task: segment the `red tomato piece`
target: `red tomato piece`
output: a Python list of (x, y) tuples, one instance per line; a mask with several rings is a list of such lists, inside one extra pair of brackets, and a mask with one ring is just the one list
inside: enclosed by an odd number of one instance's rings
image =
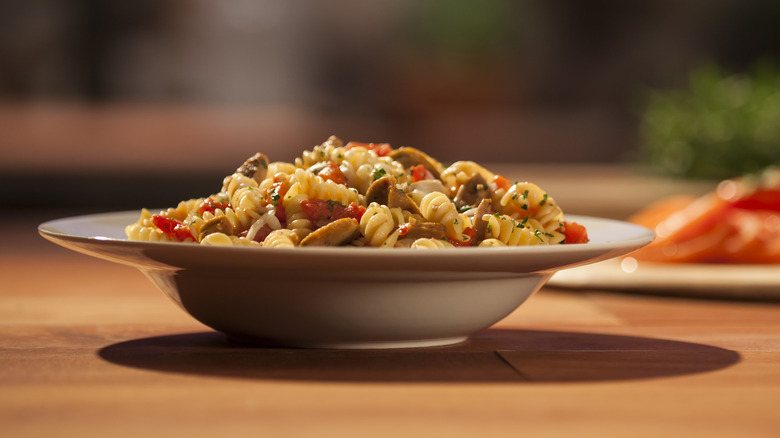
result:
[(286, 212), (284, 207), (280, 202), (274, 209), (276, 218), (279, 220), (281, 224), (285, 224), (286, 222)]
[(360, 221), (366, 210), (366, 207), (357, 204), (353, 202), (348, 206), (345, 210), (346, 217), (351, 217), (359, 221)]
[(316, 174), (325, 180), (329, 180), (335, 183), (343, 185), (347, 185), (347, 179), (339, 167), (339, 166), (332, 162), (328, 162), (326, 166)]
[(152, 215), (152, 221), (155, 226), (156, 227), (164, 232), (169, 236), (182, 242), (189, 239), (193, 239), (188, 226), (179, 221), (160, 215)]
[(207, 211), (211, 213), (218, 209), (223, 210), (229, 207), (229, 202), (215, 199), (213, 197), (209, 197), (200, 204), (197, 210), (201, 216)]
[(589, 240), (586, 228), (582, 225), (575, 222), (564, 221), (564, 227), (565, 243), (568, 244), (587, 243)]
[(498, 189), (501, 189), (508, 190), (511, 185), (510, 181), (502, 175), (496, 174), (493, 179), (493, 183), (497, 186)]
[(289, 189), (288, 183), (284, 181), (277, 181), (274, 182), (270, 191), (266, 194), (266, 198), (270, 200), (272, 205), (277, 206), (277, 217), (278, 215), (279, 209), (283, 209), (281, 200)]
[(345, 206), (335, 201), (329, 201), (314, 199), (309, 199), (301, 202), (300, 204), (303, 210), (311, 221), (318, 227), (320, 227), (338, 219), (345, 218), (353, 218), (359, 221), (362, 216), (365, 212), (366, 208), (353, 202), (349, 206)]
[(416, 182), (424, 180), (434, 179), (433, 174), (426, 168), (422, 165), (416, 165), (411, 168), (412, 181)]
[(473, 246), (474, 242), (474, 239), (476, 235), (476, 229), (469, 227), (463, 230), (463, 234), (465, 238), (465, 240), (460, 241), (456, 239), (452, 239), (448, 238), (447, 239), (453, 246), (460, 247), (466, 247)]

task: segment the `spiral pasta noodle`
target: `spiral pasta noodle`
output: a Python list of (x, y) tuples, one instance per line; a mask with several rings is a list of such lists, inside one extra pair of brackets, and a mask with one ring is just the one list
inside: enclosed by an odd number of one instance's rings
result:
[(173, 241), (173, 238), (160, 229), (151, 224), (150, 216), (148, 221), (143, 219), (136, 223), (127, 226), (125, 229), (126, 234), (129, 240), (154, 241), (159, 242), (169, 242)]
[(292, 248), (296, 246), (299, 240), (295, 231), (287, 229), (277, 229), (279, 230), (272, 231), (265, 239), (262, 244), (265, 247), (272, 248)]
[(360, 222), (360, 231), (370, 246), (377, 247), (393, 247), (397, 239), (398, 235), (393, 232), (397, 229), (393, 214), (388, 206), (372, 203), (363, 215)]
[(420, 211), (425, 219), (445, 225), (447, 232), (447, 237), (459, 242), (465, 242), (470, 240), (469, 236), (464, 235), (465, 230), (472, 227), (471, 221), (466, 215), (458, 213), (457, 207), (452, 203), (447, 195), (441, 192), (433, 192), (423, 197), (420, 206)]
[(461, 185), (474, 176), (478, 174), (484, 178), (488, 182), (494, 178), (494, 174), (480, 165), (472, 161), (457, 161), (448, 167), (442, 172), (441, 177), (447, 188), (454, 194)]
[[(182, 201), (175, 206), (153, 213), (143, 208), (137, 221), (124, 229), (129, 240), (259, 248), (295, 248), (301, 246), (343, 245), (355, 248), (410, 248), (415, 249), (549, 245), (587, 242), (587, 233), (581, 225), (569, 227), (562, 210), (552, 197), (533, 182), (517, 182), (513, 184), (474, 161), (459, 161), (446, 166), (419, 150), (409, 147), (393, 148), (387, 143), (345, 143), (332, 135), (324, 142), (304, 152), (292, 162), (271, 161), (261, 153), (255, 154), (222, 180), (221, 189), (210, 195)], [(568, 239), (576, 231), (576, 238)]]
[(295, 231), (300, 241), (314, 230), (314, 225), (312, 221), (301, 207), (301, 203), (309, 199), (306, 193), (302, 193), (300, 185), (296, 183), (289, 190), (282, 201), (286, 216), (286, 228)]
[(490, 238), (495, 239), (508, 246), (524, 246), (549, 245), (548, 237), (541, 231), (521, 222), (516, 221), (511, 217), (504, 215), (486, 215), (482, 218), (488, 222), (487, 231), (486, 235)]
[(451, 248), (455, 246), (445, 240), (429, 238), (419, 238), (412, 243), (411, 248), (416, 249), (428, 249)]
[(563, 212), (552, 197), (535, 184), (527, 182), (519, 182), (514, 184), (504, 193), (499, 202), (503, 209), (503, 212), (517, 218), (528, 216), (540, 223), (545, 232), (552, 233), (563, 225)]
[(219, 246), (261, 246), (261, 244), (252, 240), (242, 237), (232, 235), (228, 235), (218, 232), (209, 234), (202, 239), (200, 243), (204, 245)]
[(303, 152), (302, 157), (296, 158), (295, 163), (296, 167), (301, 168), (308, 168), (320, 162), (329, 161), (339, 164), (343, 160), (345, 151), (344, 149), (343, 142), (335, 136), (331, 136), (326, 141), (319, 145), (315, 146), (312, 150)]
[(290, 182), (299, 186), (299, 190), (310, 198), (315, 199), (336, 201), (344, 205), (359, 201), (359, 193), (355, 190), (328, 180), (324, 180), (312, 172), (301, 169), (296, 169), (295, 173), (291, 176)]

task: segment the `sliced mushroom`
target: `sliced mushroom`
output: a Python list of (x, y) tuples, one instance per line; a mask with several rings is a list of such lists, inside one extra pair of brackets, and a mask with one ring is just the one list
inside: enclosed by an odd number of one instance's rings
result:
[(334, 221), (310, 233), (300, 242), (300, 246), (339, 246), (347, 244), (357, 238), (359, 234), (359, 224), (357, 220), (353, 218), (343, 218)]
[(485, 215), (489, 215), (493, 213), (492, 206), (492, 200), (489, 198), (484, 198), (480, 203), (477, 209), (473, 222), (476, 233), (475, 234), (472, 245), (475, 246), (485, 238), (488, 222), (482, 219)]
[(481, 200), (491, 198), (491, 192), (487, 183), (480, 173), (476, 173), (464, 183), (459, 188), (453, 200), (458, 209), (461, 210), (465, 207), (472, 207), (478, 205)]
[(368, 189), (366, 193), (366, 205), (375, 202), (379, 204), (386, 205), (391, 208), (400, 208), (416, 215), (421, 215), (418, 206), (405, 192), (394, 185), (394, 180), (390, 177), (383, 177), (374, 182)]
[(421, 215), (418, 205), (402, 190), (394, 186), (390, 186), (386, 205), (391, 208), (399, 208), (410, 212), (415, 215)]
[(227, 218), (223, 216), (219, 216), (211, 219), (205, 222), (201, 228), (200, 233), (199, 231), (198, 241), (202, 241), (207, 235), (212, 234), (218, 232), (228, 235), (233, 234), (234, 230), (233, 226)]
[(267, 158), (264, 154), (258, 152), (243, 163), (233, 174), (226, 177), (223, 180), (222, 192), (226, 192), (232, 180), (237, 173), (252, 179), (259, 184), (261, 182), (267, 177), (268, 164), (269, 162)]
[(427, 169), (435, 178), (439, 179), (443, 166), (439, 162), (423, 152), (413, 147), (401, 147), (390, 152), (389, 156), (394, 160), (398, 161), (407, 169), (419, 165), (421, 165)]
[(366, 192), (366, 204), (369, 204), (373, 202), (380, 204), (386, 205), (389, 197), (390, 189), (393, 185), (393, 181), (391, 177), (383, 177), (378, 179), (371, 184)]
[(434, 222), (424, 222), (411, 218), (408, 224), (402, 238), (404, 240), (408, 239), (413, 240), (420, 238), (428, 238), (441, 239), (445, 238), (446, 232), (446, 228), (443, 224)]
[(260, 184), (266, 177), (269, 160), (264, 154), (258, 152), (243, 163), (236, 171), (236, 172), (253, 179)]

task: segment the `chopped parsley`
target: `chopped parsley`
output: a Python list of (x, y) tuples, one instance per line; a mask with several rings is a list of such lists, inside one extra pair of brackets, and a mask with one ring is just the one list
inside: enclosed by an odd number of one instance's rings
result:
[(333, 200), (326, 200), (325, 202), (327, 203), (329, 211), (333, 212), (335, 207), (345, 207), (344, 205), (337, 201)]
[[(274, 186), (276, 187), (273, 187), (269, 194), (273, 205), (278, 207), (278, 202), (281, 198), (281, 197), (278, 192), (278, 186)], [(287, 199), (290, 199), (289, 195)]]
[(378, 180), (386, 174), (386, 170), (382, 168), (378, 168), (373, 170), (372, 175), (374, 181)]
[(518, 228), (525, 228), (525, 226), (528, 221), (529, 217), (527, 215), (523, 220), (522, 222), (518, 223), (519, 224), (515, 227)]

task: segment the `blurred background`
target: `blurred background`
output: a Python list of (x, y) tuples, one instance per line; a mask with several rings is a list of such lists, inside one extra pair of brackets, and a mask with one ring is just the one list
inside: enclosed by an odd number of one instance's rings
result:
[(780, 2), (769, 0), (637, 0), (556, 0), (391, 0), (387, 1), (159, 0), (0, 0), (0, 175), (12, 207), (103, 211), (154, 205), (163, 206), (218, 190), (222, 179), (251, 154), (261, 150), (273, 160), (290, 160), (334, 134), (344, 139), (419, 147), (446, 163), (464, 158), (484, 163), (518, 163), (542, 170), (551, 166), (632, 166), (677, 177), (720, 178), (780, 161), (780, 101), (775, 63), (780, 55)]

